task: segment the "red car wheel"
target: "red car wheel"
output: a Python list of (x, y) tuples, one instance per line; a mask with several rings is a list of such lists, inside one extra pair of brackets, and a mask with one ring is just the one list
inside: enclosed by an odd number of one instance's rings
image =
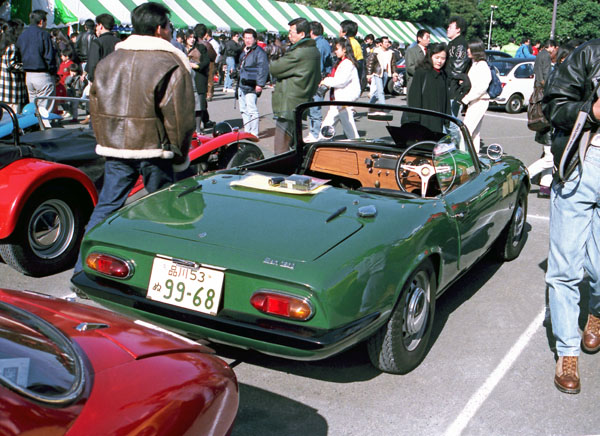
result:
[(91, 204), (86, 208), (86, 201), (80, 201), (76, 196), (57, 187), (50, 187), (42, 189), (31, 197), (20, 215), (19, 224), (9, 239), (4, 243), (0, 245), (0, 253), (5, 262), (15, 269), (25, 274), (33, 276), (41, 276), (53, 274), (71, 267), (75, 262), (87, 219), (91, 210)]

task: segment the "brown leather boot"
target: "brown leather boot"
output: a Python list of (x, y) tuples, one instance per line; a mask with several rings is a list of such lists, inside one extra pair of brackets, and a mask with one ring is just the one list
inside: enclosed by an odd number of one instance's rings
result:
[(559, 356), (556, 367), (554, 382), (558, 390), (565, 393), (572, 394), (576, 394), (580, 392), (580, 381), (578, 367), (578, 356)]
[(593, 315), (589, 313), (588, 319), (583, 335), (582, 342), (582, 346), (585, 351), (592, 353), (597, 352), (600, 348), (600, 318)]

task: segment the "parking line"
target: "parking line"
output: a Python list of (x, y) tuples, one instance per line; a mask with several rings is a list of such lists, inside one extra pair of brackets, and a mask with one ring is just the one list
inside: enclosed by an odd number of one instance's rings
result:
[(527, 121), (527, 118), (519, 117), (512, 117), (501, 115), (492, 114), (488, 112), (486, 112), (485, 116), (488, 117), (500, 118), (512, 120), (523, 121)]
[(486, 400), (497, 385), (518, 358), (532, 338), (536, 331), (540, 328), (545, 317), (546, 309), (544, 308), (535, 318), (498, 365), (490, 375), (485, 382), (471, 398), (458, 416), (445, 432), (445, 436), (456, 436), (461, 434), (481, 406)]

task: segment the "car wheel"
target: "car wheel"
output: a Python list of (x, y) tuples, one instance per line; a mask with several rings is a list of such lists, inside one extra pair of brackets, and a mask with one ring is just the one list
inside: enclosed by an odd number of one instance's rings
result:
[(522, 111), (523, 107), (523, 99), (520, 95), (514, 94), (509, 99), (506, 104), (506, 111), (509, 113), (514, 114), (519, 113)]
[(368, 340), (368, 350), (371, 361), (374, 366), (384, 372), (399, 374), (405, 374), (411, 371), (419, 365), (425, 356), (432, 329), (435, 309), (436, 280), (432, 263), (426, 259), (411, 275), (404, 286), (399, 300), (388, 322)]
[(17, 227), (6, 243), (0, 244), (0, 253), (6, 263), (18, 271), (31, 276), (43, 276), (53, 274), (65, 270), (74, 264), (79, 250), (79, 246), (90, 210), (77, 197), (66, 193), (58, 188), (47, 188), (41, 190), (31, 197), (21, 213)]
[(496, 242), (496, 249), (497, 257), (503, 261), (508, 261), (516, 259), (522, 250), (525, 243), (525, 226), (527, 214), (527, 190), (523, 184), (518, 192), (514, 210), (510, 221)]
[(254, 144), (249, 142), (240, 142), (238, 145), (238, 150), (231, 158), (227, 164), (226, 168), (231, 168), (251, 163), (265, 158), (260, 148)]

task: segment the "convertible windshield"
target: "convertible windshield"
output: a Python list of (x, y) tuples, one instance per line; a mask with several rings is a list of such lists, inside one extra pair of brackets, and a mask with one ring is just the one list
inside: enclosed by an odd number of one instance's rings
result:
[(69, 339), (53, 326), (35, 315), (14, 306), (0, 302), (0, 383), (24, 396), (35, 400), (58, 405), (68, 403), (76, 399), (82, 389), (83, 383), (82, 361)]
[(467, 182), (479, 171), (478, 158), (464, 125), (454, 118), (440, 113), (402, 106), (380, 105), (358, 102), (323, 101), (303, 104), (297, 107), (293, 122), (283, 123), (280, 119), (261, 117), (261, 133), (257, 145), (268, 160), (250, 165), (250, 169), (269, 173), (298, 174), (310, 177), (314, 180), (325, 180), (329, 186), (404, 198), (434, 198)]

